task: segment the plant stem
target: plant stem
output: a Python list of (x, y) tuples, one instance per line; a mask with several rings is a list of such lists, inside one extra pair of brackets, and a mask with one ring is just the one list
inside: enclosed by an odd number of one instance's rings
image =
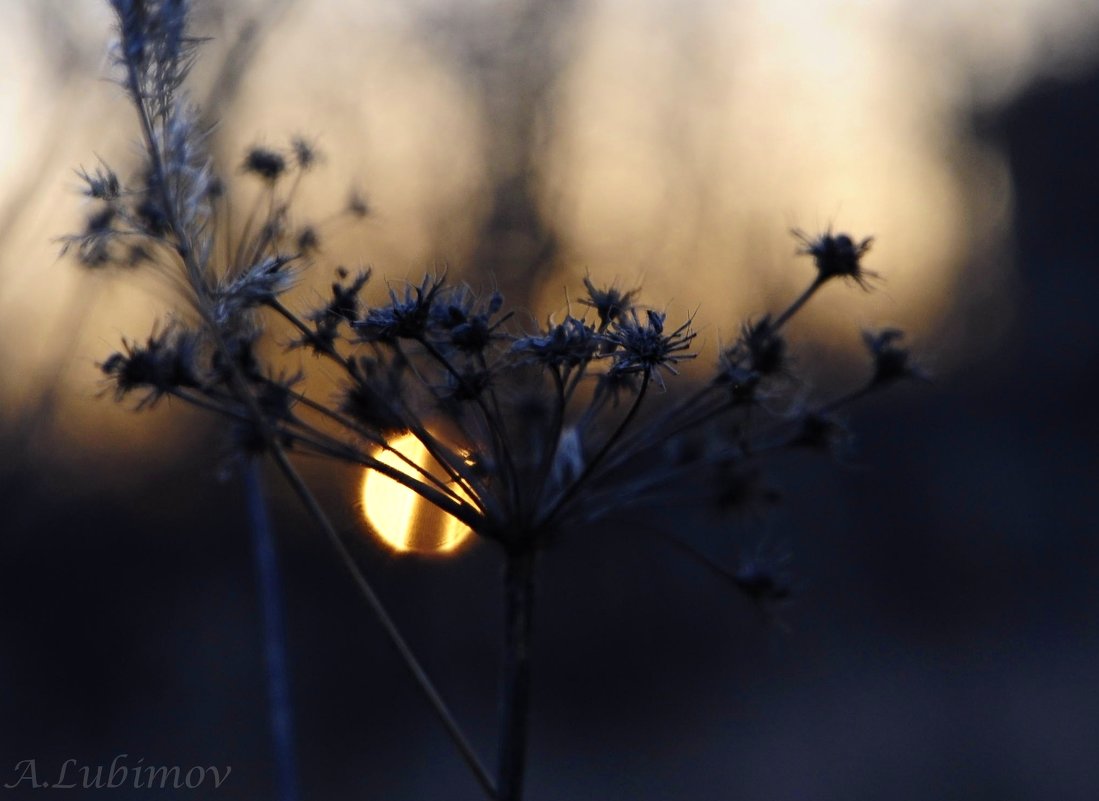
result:
[(280, 470), (311, 516), (321, 527), (336, 550), (340, 560), (348, 570), (360, 593), (366, 601), (422, 693), (489, 799), (497, 799), (496, 790), (487, 771), (431, 680), (368, 580), (359, 568), (349, 549), (324, 513), (315, 497), (290, 463), (282, 448), (274, 448), (270, 452)]
[(263, 626), (264, 649), (269, 710), (277, 771), (276, 798), (280, 801), (296, 801), (299, 797), (298, 773), (293, 741), (293, 718), (283, 605), (281, 595), (281, 582), (269, 516), (261, 485), (260, 460), (254, 457), (248, 460), (244, 474), (245, 491), (253, 543), (253, 551), (258, 577)]
[[(218, 351), (225, 356), (231, 388), (245, 406), (248, 415), (256, 426), (277, 466), (311, 516), (322, 528), (404, 663), (488, 797), (495, 798), (495, 790), (487, 772), (428, 676), (416, 658), (391, 617), (318, 502), (292, 465), (271, 429), (233, 358), (215, 322), (201, 304), (205, 284), (193, 251), (180, 226), (164, 182), (159, 180), (171, 227), (181, 242), (178, 248), (189, 278), (199, 298), (198, 309)], [(373, 468), (407, 486), (412, 482), (418, 485), (414, 490), (465, 522), (470, 519), (460, 507), (441, 494), (394, 468), (378, 462)], [(145, 126), (147, 149), (159, 176), (163, 174), (159, 149), (139, 93), (135, 98)]]
[(788, 308), (777, 317), (774, 320), (771, 324), (771, 331), (776, 332), (804, 306), (808, 301), (826, 281), (818, 276), (800, 296), (794, 300)]
[[(131, 60), (127, 64), (129, 93), (139, 116), (146, 146), (170, 230), (176, 238), (175, 249), (183, 263), (189, 284), (195, 293), (196, 310), (208, 328), (215, 347), (224, 358), (228, 369), (228, 383), (232, 393), (238, 397), (263, 440), (267, 451), (310, 515), (325, 533), (408, 670), (489, 799), (495, 799), (496, 795), (492, 781), (460, 727), (352, 555), (314, 495), (294, 468), (236, 362), (213, 316), (203, 303), (208, 300), (209, 288), (204, 271), (205, 264), (196, 256), (190, 232), (183, 228), (176, 200), (166, 183), (161, 150), (140, 80), (137, 66)], [(433, 503), (466, 522), (471, 520), (464, 509), (430, 487), (393, 468), (378, 462), (375, 469), (407, 486), (420, 485), (413, 489)]]
[(501, 701), (500, 751), (496, 786), (498, 801), (519, 801), (522, 797), (528, 735), (530, 692), (530, 640), (533, 605), (535, 552), (528, 548), (520, 552), (508, 554), (505, 571), (505, 631)]

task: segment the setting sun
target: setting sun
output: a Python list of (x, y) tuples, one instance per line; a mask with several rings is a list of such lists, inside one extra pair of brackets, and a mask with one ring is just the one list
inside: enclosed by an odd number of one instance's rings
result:
[[(364, 516), (370, 528), (387, 546), (399, 552), (444, 553), (456, 550), (472, 533), (470, 529), (454, 517), (440, 510), (409, 489), (390, 478), (368, 469), (363, 476), (361, 499)], [(442, 471), (423, 445), (412, 433), (395, 438), (391, 443), (392, 447), (420, 467), (439, 475)], [(413, 473), (411, 467), (391, 451), (383, 451), (375, 456), (381, 462), (409, 475)]]

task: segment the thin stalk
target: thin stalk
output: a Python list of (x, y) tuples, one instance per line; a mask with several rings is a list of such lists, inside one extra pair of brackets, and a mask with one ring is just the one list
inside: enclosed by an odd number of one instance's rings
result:
[(417, 341), (433, 359), (441, 365), (471, 396), (480, 410), (496, 444), (497, 462), (504, 465), (503, 478), (514, 508), (518, 506), (517, 487), (517, 473), (503, 420), (493, 415), (487, 407), (481, 394), (472, 390), (465, 378), (441, 352), (424, 337), (420, 337)]
[(276, 298), (266, 301), (266, 305), (292, 324), (304, 337), (303, 342), (311, 346), (318, 347), (320, 352), (335, 362), (351, 375), (355, 375), (355, 369), (350, 359), (343, 356), (331, 345), (326, 344), (322, 347), (314, 332), (296, 315), (288, 309)]
[[(575, 430), (585, 435), (591, 423), (601, 411), (611, 393), (606, 390), (603, 382), (599, 381), (596, 386), (591, 399), (587, 407), (574, 425)], [(566, 390), (565, 402), (566, 408), (569, 401), (569, 397)]]
[(739, 578), (734, 571), (722, 565), (709, 556), (678, 536), (667, 531), (660, 531), (659, 534), (661, 538), (690, 557), (691, 559), (722, 579), (726, 580), (735, 584), (739, 583)]
[[(480, 515), (478, 509), (447, 488), (442, 491), (392, 466), (346, 446), (327, 444), (316, 439), (314, 435), (325, 436), (317, 432), (304, 433), (283, 428), (277, 433), (288, 435), (295, 442), (310, 446), (320, 454), (371, 469), (399, 483), (437, 507), (472, 528), (480, 523)], [(170, 390), (169, 394), (197, 407), (239, 420), (257, 425), (257, 418), (250, 408), (243, 411), (177, 390)], [(282, 447), (269, 430), (266, 420), (261, 420), (260, 434), (267, 448)]]
[(553, 412), (553, 417), (538, 470), (537, 479), (534, 484), (537, 494), (535, 498), (534, 511), (538, 509), (547, 485), (547, 479), (552, 469), (556, 458), (563, 429), (566, 402), (564, 380), (556, 367), (550, 371), (553, 377), (556, 389), (556, 400)]
[(522, 798), (528, 738), (531, 680), (531, 664), (530, 655), (534, 584), (535, 553), (530, 549), (521, 552), (508, 554), (505, 571), (505, 631), (501, 694), (501, 711), (500, 746), (497, 782), (497, 801), (518, 801)]
[[(354, 432), (375, 446), (394, 455), (413, 471), (458, 501), (463, 501), (462, 497), (444, 482), (429, 471), (389, 444), (384, 438), (375, 435), (360, 426), (355, 422), (298, 392), (290, 391), (290, 395), (298, 402), (321, 415), (340, 424), (350, 431)], [(476, 504), (476, 496), (469, 495)], [(441, 465), (445, 471), (447, 466)]]
[(564, 393), (564, 402), (566, 406), (569, 403), (576, 389), (586, 373), (589, 361), (584, 361), (575, 370), (570, 379), (567, 387)]
[[(477, 504), (482, 510), (491, 499), (489, 495), (482, 496), (475, 488), (477, 481), (475, 476), (463, 466), (462, 458), (454, 459), (455, 454), (421, 425), (416, 422), (417, 416), (399, 393), (395, 399), (404, 408), (404, 423), (433, 457), (444, 469), (455, 483), (463, 487), (472, 498), (477, 498)], [(393, 343), (394, 350), (401, 360), (401, 363), (409, 369), (429, 392), (433, 392), (432, 386), (405, 353), (399, 340)], [(475, 441), (459, 418), (455, 417), (454, 421), (466, 441)], [(485, 425), (484, 431), (488, 432), (487, 421), (483, 421)]]
[(281, 582), (269, 514), (262, 490), (259, 459), (249, 458), (244, 474), (244, 482), (261, 603), (268, 703), (277, 772), (276, 787), (278, 801), (297, 801), (299, 794), (298, 772), (293, 739), (293, 716)]
[[(455, 483), (462, 488), (478, 507), (483, 511), (483, 507), (469, 476), (462, 474), (448, 458), (444, 448), (421, 427), (416, 426), (412, 423), (413, 417), (409, 414), (407, 423), (409, 427), (435, 460)], [(265, 304), (288, 321), (304, 335), (304, 341), (316, 345), (320, 353), (334, 361), (356, 380), (356, 370), (352, 360), (343, 356), (330, 344), (318, 343), (313, 332), (292, 312), (276, 299), (272, 299)], [(307, 402), (302, 395), (295, 394), (296, 398), (305, 402), (312, 408), (339, 422), (352, 430), (357, 431), (371, 441), (392, 452), (398, 453), (381, 439), (363, 432), (361, 428), (352, 424), (319, 404)], [(402, 455), (397, 454), (418, 471), (429, 475)], [(453, 494), (450, 489), (444, 490)]]
[(273, 181), (268, 188), (268, 208), (266, 221), (257, 234), (248, 260), (242, 264), (238, 265), (239, 269), (244, 270), (251, 265), (257, 263), (270, 244), (274, 243), (276, 222), (277, 196)]
[(481, 516), (477, 508), (453, 492), (450, 488), (438, 489), (395, 467), (353, 449), (334, 447), (294, 432), (289, 432), (292, 436), (318, 449), (321, 453), (343, 461), (353, 463), (372, 470), (393, 480), (422, 497), (433, 505), (472, 528), (480, 523)]
[[(870, 382), (862, 387), (842, 395), (812, 410), (811, 414), (820, 417), (826, 417), (880, 389), (880, 385)], [(761, 445), (745, 449), (753, 455), (758, 454), (766, 450), (774, 450), (799, 443), (800, 433), (796, 431), (793, 435), (776, 440), (767, 439), (775, 431), (773, 427), (770, 431), (764, 433), (759, 439)]]
[(787, 309), (780, 314), (771, 324), (771, 331), (776, 332), (805, 305), (808, 301), (825, 282), (819, 275), (801, 295), (796, 298)]
[(309, 513), (321, 526), (353, 580), (389, 639), (461, 755), (489, 799), (497, 799), (497, 794), (493, 781), (454, 717), (370, 583), (361, 572), (350, 551), (323, 511), (318, 502), (280, 448), (271, 453), (283, 474)]
[(252, 233), (252, 229), (260, 208), (263, 204), (264, 198), (264, 193), (259, 193), (256, 197), (246, 218), (234, 256), (234, 261), (230, 266), (231, 269), (240, 270), (244, 270), (246, 265), (244, 261), (246, 249)]
[(678, 423), (670, 429), (664, 429), (670, 422), (683, 417), (717, 388), (713, 382), (706, 384), (686, 399), (677, 403), (674, 407), (661, 413), (648, 425), (643, 430), (628, 437), (621, 443), (620, 452), (625, 455), (620, 457), (611, 464), (615, 465), (627, 458), (631, 457), (635, 449), (641, 447), (643, 438), (652, 436), (652, 432), (658, 432), (662, 441), (666, 441), (678, 434), (710, 420), (716, 415), (724, 412), (730, 406), (725, 400), (715, 409), (708, 409), (694, 417)]

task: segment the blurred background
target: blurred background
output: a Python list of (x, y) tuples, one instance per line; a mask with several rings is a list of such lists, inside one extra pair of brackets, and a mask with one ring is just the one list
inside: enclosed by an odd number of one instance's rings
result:
[[(386, 1), (210, 0), (196, 3), (196, 32), (208, 38), (191, 89), (213, 122), (213, 153), (229, 175), (250, 143), (282, 148), (293, 134), (314, 138), (326, 158), (295, 206), (306, 221), (324, 222), (321, 263), (300, 297), (307, 306), (340, 263), (398, 281), (441, 262), (478, 285), (497, 285), (536, 317), (563, 312), (585, 276), (644, 285), (646, 298), (678, 318), (696, 311), (706, 369), (745, 316), (780, 306), (812, 276), (788, 229), (876, 236), (867, 266), (885, 278), (873, 294), (829, 285), (792, 330), (803, 369), (822, 391), (860, 375), (860, 326), (903, 326), (936, 382), (902, 389), (851, 411), (858, 448), (843, 464), (805, 456), (773, 463), (768, 476), (786, 500), (766, 517), (716, 521), (680, 533), (726, 564), (755, 549), (790, 551), (796, 598), (771, 622), (711, 574), (644, 531), (577, 530), (544, 555), (538, 607), (529, 799), (1093, 799), (1099, 796), (1099, 428), (1094, 407), (1099, 387), (1099, 6), (1065, 0), (876, 0)], [(0, 0), (0, 769), (1, 785), (30, 757), (48, 774), (68, 758), (96, 766), (124, 753), (153, 765), (232, 764), (229, 783), (188, 797), (270, 798), (274, 773), (266, 718), (259, 606), (240, 489), (219, 423), (174, 405), (139, 414), (105, 396), (96, 366), (124, 337), (142, 338), (174, 299), (164, 285), (139, 273), (88, 273), (60, 255), (57, 237), (78, 229), (85, 213), (73, 169), (104, 159), (128, 175), (134, 161), (135, 119), (109, 76), (110, 14), (99, 0)], [(478, 790), (326, 545), (271, 475), (285, 583), (303, 796), (323, 799), (478, 799)], [(475, 545), (449, 557), (396, 556), (373, 541), (359, 517), (356, 474), (303, 466), (344, 531), (356, 533), (358, 557), (477, 744), (492, 757), (500, 613), (498, 555)], [(368, 219), (352, 226), (335, 216), (353, 189), (369, 199)]]

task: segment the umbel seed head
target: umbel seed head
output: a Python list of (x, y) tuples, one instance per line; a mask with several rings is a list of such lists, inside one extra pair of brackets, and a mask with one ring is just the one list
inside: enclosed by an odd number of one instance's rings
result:
[(873, 240), (870, 236), (856, 242), (851, 236), (843, 233), (834, 235), (829, 231), (813, 239), (796, 228), (791, 232), (804, 246), (798, 250), (799, 254), (812, 256), (818, 273), (818, 281), (823, 282), (835, 277), (839, 277), (852, 280), (865, 290), (869, 288), (868, 279), (877, 278), (876, 274), (862, 269), (861, 258), (870, 250)]

